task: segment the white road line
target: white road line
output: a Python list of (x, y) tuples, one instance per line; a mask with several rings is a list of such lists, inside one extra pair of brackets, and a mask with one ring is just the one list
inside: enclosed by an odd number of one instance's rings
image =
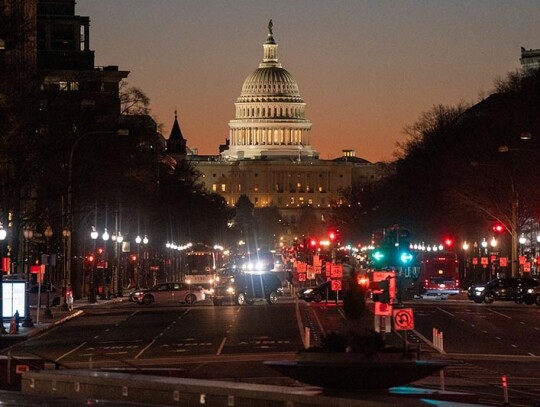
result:
[(453, 317), (455, 316), (455, 315), (447, 311), (446, 310), (439, 307), (436, 307), (438, 310), (443, 312)]
[(295, 298), (295, 312), (297, 321), (298, 329), (299, 327), (300, 336), (302, 343), (304, 344), (306, 343), (305, 338), (305, 332), (302, 321), (300, 313), (298, 300), (299, 299)]
[(138, 359), (145, 351), (155, 343), (156, 339), (155, 337), (151, 342), (138, 353), (134, 358), (134, 359)]
[(57, 358), (55, 361), (56, 362), (60, 361), (62, 359), (72, 353), (76, 351), (88, 343), (85, 341), (80, 345), (64, 354)]
[(225, 336), (222, 341), (220, 345), (216, 354), (217, 355), (219, 356), (220, 355), (227, 340), (227, 337)]
[(487, 309), (491, 312), (499, 315), (504, 317), (508, 319), (512, 319), (512, 317), (506, 315), (499, 312), (495, 311), (491, 309)]

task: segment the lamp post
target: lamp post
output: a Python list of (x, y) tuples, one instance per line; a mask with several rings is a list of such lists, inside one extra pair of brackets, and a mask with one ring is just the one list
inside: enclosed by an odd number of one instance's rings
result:
[(26, 294), (25, 317), (22, 326), (25, 327), (33, 327), (34, 325), (32, 320), (30, 316), (30, 295), (29, 297), (31, 279), (29, 259), (29, 241), (33, 236), (33, 230), (25, 227), (23, 230), (24, 244), (25, 247), (23, 259), (23, 263), (26, 267), (26, 281), (27, 285)]
[(3, 261), (4, 252), (3, 251), (4, 240), (6, 239), (7, 235), (7, 231), (4, 229), (2, 224), (0, 222), (0, 281), (0, 313), (1, 323), (0, 336), (7, 333), (4, 327), (3, 323), (4, 319), (3, 308), (3, 272), (4, 274), (3, 266), (4, 262)]
[(115, 287), (115, 292), (117, 296), (122, 297), (123, 295), (123, 285), (121, 269), (121, 257), (122, 249), (123, 237), (119, 231), (116, 239), (117, 261), (115, 277), (114, 281)]
[(141, 265), (140, 256), (140, 245), (142, 241), (140, 235), (137, 235), (135, 241), (137, 245), (137, 266), (135, 279), (136, 283), (136, 287), (141, 287), (140, 282), (140, 263)]
[(46, 240), (47, 258), (46, 271), (45, 275), (47, 283), (46, 290), (47, 290), (46, 303), (46, 307), (44, 311), (44, 317), (49, 319), (53, 318), (53, 316), (50, 307), (50, 282), (51, 278), (50, 259), (50, 241), (53, 235), (52, 227), (48, 226), (47, 227), (44, 232), (44, 235)]
[[(110, 237), (110, 236), (108, 232), (106, 227), (102, 235), (102, 238), (104, 242), (103, 258), (102, 279), (102, 296), (101, 294), (102, 299), (105, 299), (109, 297), (109, 291), (108, 284), (106, 284), (106, 279), (108, 272), (107, 249), (107, 243)], [(106, 274), (106, 270), (107, 268), (107, 272)]]
[(470, 246), (468, 242), (466, 241), (464, 241), (462, 245), (462, 247), (464, 254), (464, 267), (463, 272), (464, 270), (463, 276), (463, 280), (466, 280), (468, 277), (467, 273), (468, 269), (469, 260), (468, 255), (468, 251)]
[[(92, 270), (90, 276), (90, 285), (89, 302), (92, 303), (96, 302), (95, 283), (95, 276), (97, 268), (97, 255), (96, 258), (93, 264)], [(96, 254), (96, 241), (98, 237), (98, 233), (95, 228), (96, 227), (92, 226), (92, 230), (90, 234), (90, 236), (93, 241), (94, 242), (93, 247), (94, 254)]]
[(63, 277), (62, 281), (63, 299), (62, 310), (66, 311), (68, 310), (67, 297), (67, 290), (68, 282), (71, 278), (70, 271), (70, 259), (69, 255), (70, 251), (69, 247), (71, 232), (66, 226), (62, 231), (63, 241)]

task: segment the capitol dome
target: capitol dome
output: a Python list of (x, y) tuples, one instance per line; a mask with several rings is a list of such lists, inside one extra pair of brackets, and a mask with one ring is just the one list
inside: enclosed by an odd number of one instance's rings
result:
[(222, 153), (224, 158), (229, 160), (267, 158), (316, 157), (316, 153), (310, 148), (309, 134), (311, 127), (311, 122), (305, 118), (305, 104), (300, 95), (298, 84), (290, 73), (282, 67), (277, 58), (277, 45), (273, 37), (272, 26), (272, 20), (269, 24), (269, 31), (266, 41), (263, 45), (264, 51), (263, 59), (258, 68), (245, 79), (240, 95), (237, 99), (235, 105), (236, 114), (234, 119), (229, 122), (229, 148)]

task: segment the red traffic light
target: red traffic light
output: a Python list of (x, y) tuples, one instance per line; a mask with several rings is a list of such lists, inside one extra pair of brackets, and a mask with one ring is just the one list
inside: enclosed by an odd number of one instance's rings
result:
[(450, 247), (453, 245), (453, 239), (452, 239), (448, 237), (444, 239), (444, 242), (445, 246)]
[(137, 261), (137, 256), (135, 255), (131, 255), (130, 258), (130, 260), (134, 262), (135, 261)]
[(88, 255), (87, 258), (88, 262), (93, 262), (94, 260), (94, 255)]
[(103, 254), (104, 250), (102, 247), (99, 247), (97, 250), (98, 254)]
[(495, 224), (492, 228), (492, 230), (496, 233), (500, 233), (504, 231), (504, 225), (500, 224)]
[(329, 239), (332, 241), (336, 240), (338, 236), (338, 235), (337, 231), (330, 231), (328, 234)]
[(312, 247), (318, 246), (317, 245), (317, 241), (313, 239), (311, 239), (310, 244)]

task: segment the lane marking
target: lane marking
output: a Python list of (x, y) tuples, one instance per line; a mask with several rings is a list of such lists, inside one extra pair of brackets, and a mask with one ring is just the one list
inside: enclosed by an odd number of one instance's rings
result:
[(453, 317), (455, 317), (455, 315), (447, 311), (446, 310), (439, 307), (436, 307), (437, 310), (438, 308), (438, 310), (443, 312)]
[(83, 347), (83, 346), (87, 344), (86, 340), (85, 342), (84, 342), (75, 348), (67, 352), (56, 359), (55, 362), (57, 362), (59, 361), (65, 357)]
[(512, 317), (506, 315), (499, 312), (495, 311), (491, 309), (488, 309), (488, 311), (489, 311), (496, 314), (504, 317), (508, 319), (512, 319)]
[(226, 341), (227, 341), (227, 337), (225, 336), (222, 341), (220, 345), (216, 354), (217, 355), (219, 356), (220, 355), (222, 351)]
[(155, 343), (157, 338), (154, 338), (151, 342), (138, 353), (134, 358), (134, 359), (138, 359), (145, 351)]

